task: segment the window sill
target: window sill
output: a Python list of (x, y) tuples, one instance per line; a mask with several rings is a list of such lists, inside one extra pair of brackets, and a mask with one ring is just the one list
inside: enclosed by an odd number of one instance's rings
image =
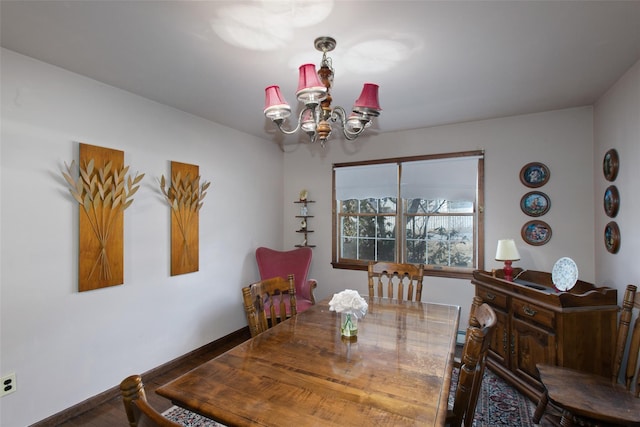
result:
[[(471, 279), (474, 268), (437, 267), (427, 265), (424, 268), (424, 276), (444, 277), (462, 279)], [(345, 261), (340, 262), (332, 261), (332, 265), (334, 269), (357, 270), (364, 271), (368, 271), (368, 263), (344, 262)]]

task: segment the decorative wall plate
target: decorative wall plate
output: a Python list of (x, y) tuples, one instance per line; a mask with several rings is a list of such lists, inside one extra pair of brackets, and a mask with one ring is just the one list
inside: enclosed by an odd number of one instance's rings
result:
[(552, 282), (557, 289), (561, 291), (567, 291), (573, 288), (578, 279), (578, 269), (576, 263), (571, 258), (563, 257), (556, 262), (552, 270)]
[(616, 222), (613, 221), (608, 223), (605, 227), (604, 234), (604, 239), (606, 248), (609, 252), (614, 254), (618, 252), (620, 245), (620, 231), (618, 226)]
[(528, 187), (532, 188), (536, 188), (542, 186), (548, 182), (550, 174), (549, 170), (545, 164), (537, 162), (527, 163), (521, 170), (520, 173), (520, 179), (523, 184)]
[(604, 177), (609, 181), (614, 181), (617, 176), (619, 168), (619, 159), (617, 151), (614, 149), (610, 149), (605, 155), (603, 161), (603, 169)]
[(551, 227), (547, 223), (543, 221), (537, 220), (533, 220), (524, 224), (521, 230), (521, 235), (524, 241), (531, 245), (538, 246), (546, 244), (550, 240), (552, 233)]
[(545, 193), (541, 192), (534, 191), (526, 194), (521, 198), (520, 206), (522, 211), (526, 214), (533, 217), (537, 217), (546, 214), (550, 207), (550, 201), (548, 197)]
[(619, 208), (619, 204), (620, 200), (619, 193), (615, 185), (611, 185), (605, 190), (604, 199), (604, 208), (605, 212), (609, 217), (613, 218), (617, 215)]

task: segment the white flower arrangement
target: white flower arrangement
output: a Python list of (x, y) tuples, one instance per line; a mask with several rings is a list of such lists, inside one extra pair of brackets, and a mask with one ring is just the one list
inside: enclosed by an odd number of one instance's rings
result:
[(352, 314), (357, 318), (363, 318), (367, 311), (368, 305), (365, 299), (361, 297), (357, 291), (348, 289), (333, 295), (333, 296), (329, 303), (330, 311), (335, 311), (339, 313), (348, 312)]

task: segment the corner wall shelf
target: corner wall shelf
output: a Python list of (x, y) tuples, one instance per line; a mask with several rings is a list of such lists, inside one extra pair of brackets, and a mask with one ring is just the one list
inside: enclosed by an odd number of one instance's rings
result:
[(294, 246), (297, 247), (308, 247), (312, 248), (316, 246), (308, 244), (308, 234), (315, 231), (308, 229), (308, 219), (315, 217), (312, 215), (308, 215), (308, 203), (315, 203), (314, 200), (302, 200), (294, 201), (295, 204), (300, 204), (300, 215), (294, 216), (301, 219), (300, 228), (295, 232), (302, 234), (304, 238), (302, 243)]

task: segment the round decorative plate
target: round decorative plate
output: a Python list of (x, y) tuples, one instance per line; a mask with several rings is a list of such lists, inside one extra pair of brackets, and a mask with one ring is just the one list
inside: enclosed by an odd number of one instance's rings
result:
[(618, 226), (615, 221), (611, 221), (606, 225), (604, 233), (604, 237), (606, 249), (611, 253), (614, 254), (618, 252), (620, 245), (620, 231)]
[(541, 192), (529, 192), (522, 197), (520, 202), (521, 210), (526, 214), (533, 217), (543, 216), (549, 210), (550, 206), (550, 202), (549, 198), (545, 193)]
[(603, 164), (603, 171), (605, 178), (609, 181), (614, 181), (617, 176), (619, 168), (619, 157), (617, 152), (614, 148), (607, 151), (604, 157)]
[(538, 162), (532, 162), (527, 164), (521, 169), (520, 174), (520, 179), (523, 184), (528, 187), (532, 188), (536, 188), (542, 186), (548, 182), (550, 173), (548, 167), (542, 163)]
[(538, 220), (533, 220), (524, 224), (521, 230), (521, 235), (524, 241), (529, 244), (534, 246), (538, 246), (546, 244), (550, 240), (552, 233), (552, 229), (546, 222)]
[(617, 215), (619, 208), (620, 198), (619, 193), (615, 185), (611, 185), (606, 189), (604, 197), (604, 208), (605, 212), (609, 217), (613, 218)]
[(556, 288), (561, 291), (568, 291), (574, 286), (578, 279), (578, 269), (576, 263), (571, 258), (563, 257), (556, 262), (552, 270), (552, 280)]

